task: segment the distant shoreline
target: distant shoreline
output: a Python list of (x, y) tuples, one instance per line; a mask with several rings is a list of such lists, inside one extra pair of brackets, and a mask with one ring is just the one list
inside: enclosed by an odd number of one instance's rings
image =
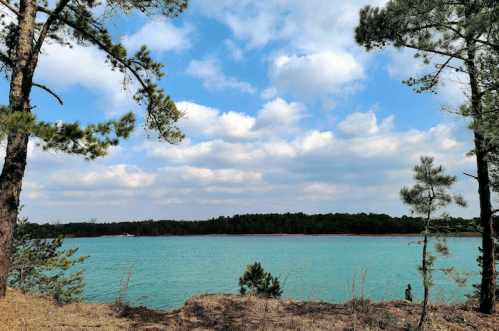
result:
[[(373, 236), (380, 237), (384, 236), (389, 237), (407, 237), (420, 236), (420, 233), (397, 234), (399, 233), (391, 234), (298, 234), (278, 233), (273, 234), (218, 234), (196, 235), (179, 235), (182, 236)], [(479, 232), (462, 232), (460, 233), (452, 233), (442, 234), (446, 237), (480, 237), (483, 235)]]
[[(118, 235), (109, 236), (89, 237), (85, 237), (67, 236), (64, 238), (105, 238), (128, 237), (178, 237), (201, 236), (291, 236), (346, 236), (377, 237), (410, 237), (421, 236), (417, 233), (399, 234), (401, 233), (389, 234), (299, 234), (277, 233), (273, 234), (208, 234), (186, 235), (171, 235), (149, 236)], [(462, 232), (460, 233), (452, 233), (442, 234), (446, 237), (480, 237), (483, 235), (479, 232)]]
[[(78, 237), (82, 238), (108, 236), (132, 235), (152, 237), (157, 236), (214, 235), (312, 235), (375, 236), (417, 236), (425, 229), (421, 218), (404, 216), (395, 218), (385, 214), (362, 213), (358, 214), (336, 213), (307, 215), (303, 213), (286, 214), (249, 214), (241, 215), (237, 214), (231, 217), (222, 216), (202, 221), (144, 220), (144, 221), (100, 223), (95, 222), (87, 223), (40, 224), (26, 223), (25, 231), (33, 238), (57, 237), (61, 235), (68, 237)], [(459, 229), (463, 231), (477, 231), (478, 219), (451, 218), (443, 224), (437, 223), (441, 230), (450, 229)], [(465, 234), (466, 237), (480, 236), (478, 234)]]

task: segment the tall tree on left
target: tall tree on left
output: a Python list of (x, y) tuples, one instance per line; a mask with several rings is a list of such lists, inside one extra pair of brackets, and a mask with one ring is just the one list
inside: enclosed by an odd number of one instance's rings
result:
[[(55, 97), (62, 105), (62, 100), (50, 88), (32, 81), (45, 41), (70, 47), (74, 44), (85, 46), (95, 46), (105, 53), (111, 70), (117, 70), (123, 74), (123, 88), (127, 89), (134, 80), (139, 87), (132, 98), (139, 104), (146, 104), (143, 129), (157, 131), (159, 140), (174, 144), (182, 140), (184, 136), (174, 124), (183, 116), (169, 96), (165, 96), (155, 82), (163, 76), (161, 69), (163, 65), (154, 61), (145, 45), (132, 56), (128, 56), (125, 48), (105, 27), (105, 23), (124, 15), (131, 15), (138, 11), (146, 18), (177, 17), (187, 6), (189, 0), (105, 0), (101, 3), (94, 0), (59, 0), (55, 6), (49, 9), (49, 0), (0, 0), (0, 69), (10, 83), (9, 106), (0, 106), (0, 139), (7, 141), (6, 155), (0, 178), (0, 297), (5, 296), (14, 226), (16, 221), (23, 178), (27, 160), (27, 147), (30, 136), (38, 139), (36, 145), (45, 150), (53, 150), (68, 154), (81, 155), (87, 160), (105, 156), (108, 148), (118, 144), (118, 138), (127, 138), (134, 129), (136, 120), (131, 112), (116, 120), (81, 127), (78, 123), (50, 123), (38, 120), (30, 103), (30, 94), (33, 87), (41, 88)], [(101, 5), (103, 10), (94, 10)]]

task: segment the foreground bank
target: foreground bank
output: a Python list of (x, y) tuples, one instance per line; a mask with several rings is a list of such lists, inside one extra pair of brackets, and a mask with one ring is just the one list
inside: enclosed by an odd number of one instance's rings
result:
[[(358, 299), (339, 304), (333, 304), (321, 302), (307, 302), (288, 299), (270, 299), (232, 294), (201, 294), (188, 299), (182, 308), (170, 310), (158, 310), (141, 307), (131, 307), (127, 305), (92, 304), (75, 303), (60, 307), (55, 306), (48, 296), (24, 294), (19, 290), (8, 288), (6, 297), (0, 300), (0, 330), (169, 330), (356, 330), (415, 330), (421, 311), (421, 304), (404, 301), (377, 303), (367, 300)], [(477, 304), (472, 302), (454, 305), (431, 305), (430, 324), (433, 330), (499, 330), (499, 314), (496, 310), (491, 316), (475, 311)]]

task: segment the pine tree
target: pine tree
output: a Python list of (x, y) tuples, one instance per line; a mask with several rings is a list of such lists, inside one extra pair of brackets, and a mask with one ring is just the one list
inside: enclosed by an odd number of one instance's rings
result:
[(64, 240), (62, 235), (56, 238), (51, 241), (38, 239), (31, 239), (30, 234), (26, 230), (27, 218), (18, 219), (14, 233), (14, 238), (12, 246), (12, 252), (9, 264), (9, 279), (8, 283), (10, 287), (17, 287), (21, 289), (25, 292), (34, 292), (50, 294), (58, 304), (62, 304), (81, 301), (84, 298), (76, 296), (83, 292), (84, 285), (83, 280), (83, 273), (85, 269), (73, 272), (68, 275), (66, 271), (78, 263), (82, 263), (90, 256), (83, 256), (73, 260), (71, 258), (79, 249), (60, 250)]
[(414, 90), (418, 93), (425, 92), (436, 93), (444, 81), (443, 74), (463, 73), (470, 79), (465, 84), (468, 100), (457, 108), (442, 106), (443, 110), (473, 119), (470, 127), (474, 133), (474, 149), (470, 152), (476, 156), (477, 176), (471, 176), (477, 179), (480, 205), (480, 216), (483, 233), (482, 237), (483, 263), (480, 302), (480, 310), (485, 313), (492, 314), (495, 298), (495, 276), (494, 237), (488, 166), (488, 154), (495, 149), (492, 138), (498, 130), (497, 125), (498, 98), (499, 82), (499, 73), (495, 64), (499, 63), (499, 4), (493, 0), (391, 0), (382, 8), (367, 6), (360, 10), (359, 24), (355, 29), (355, 41), (368, 51), (374, 49), (383, 50), (391, 44), (398, 49), (407, 48), (416, 50), (415, 58), (420, 58), (424, 67), (434, 62), (435, 70), (419, 77), (411, 77), (402, 82), (410, 86), (415, 86)]
[[(427, 313), (429, 300), (429, 288), (435, 284), (431, 281), (437, 256), (444, 256), (446, 257), (450, 255), (446, 243), (445, 237), (436, 236), (437, 241), (434, 246), (436, 254), (430, 253), (427, 249), (429, 237), (436, 234), (431, 232), (433, 223), (437, 220), (432, 219), (432, 216), (437, 209), (443, 208), (454, 202), (462, 207), (466, 207), (466, 203), (464, 199), (461, 195), (456, 194), (452, 197), (445, 191), (454, 185), (457, 181), (457, 176), (444, 176), (445, 169), (441, 165), (437, 167), (433, 167), (434, 157), (421, 156), (421, 164), (417, 165), (413, 168), (414, 174), (413, 178), (417, 183), (411, 188), (403, 187), (400, 192), (400, 197), (403, 203), (412, 206), (411, 212), (424, 217), (423, 222), (424, 226), (423, 239), (422, 265), (418, 268), (423, 278), (424, 294), (423, 307), (419, 327), (425, 328), (427, 323), (428, 317)], [(454, 268), (441, 268), (440, 270), (449, 275), (453, 275)], [(449, 215), (443, 214), (439, 220), (441, 221), (446, 219)], [(457, 281), (463, 283), (463, 279), (454, 276)]]
[[(55, 97), (62, 104), (62, 99), (48, 87), (34, 82), (33, 78), (44, 43), (54, 43), (70, 47), (74, 44), (96, 47), (105, 53), (111, 70), (116, 70), (123, 74), (123, 87), (126, 91), (132, 82), (136, 81), (139, 87), (133, 98), (140, 105), (146, 105), (144, 129), (158, 132), (158, 140), (176, 144), (184, 137), (175, 124), (184, 114), (176, 108), (174, 103), (154, 81), (162, 77), (162, 64), (154, 61), (145, 45), (131, 57), (125, 48), (105, 27), (105, 22), (113, 21), (116, 26), (121, 16), (139, 12), (147, 18), (176, 17), (187, 7), (188, 0), (156, 0), (146, 1), (124, 0), (107, 0), (100, 2), (93, 0), (58, 0), (54, 7), (46, 0), (0, 0), (3, 7), (0, 19), (0, 69), (10, 83), (9, 96), (9, 105), (0, 109), (0, 137), (7, 140), (6, 155), (0, 178), (0, 297), (5, 297), (14, 228), (16, 223), (19, 200), (27, 158), (27, 145), (30, 137), (38, 138), (38, 145), (44, 149), (82, 156), (88, 161), (106, 155), (108, 147), (118, 144), (118, 138), (127, 138), (134, 128), (136, 120), (132, 113), (126, 114), (118, 120), (112, 120), (105, 123), (90, 124), (82, 128), (78, 122), (58, 124), (40, 121), (32, 111), (30, 96), (33, 87), (41, 88)], [(101, 5), (102, 10), (94, 10)]]
[(274, 277), (269, 273), (265, 272), (261, 266), (260, 262), (256, 262), (252, 265), (247, 265), (247, 269), (245, 273), (239, 278), (240, 294), (245, 295), (247, 291), (245, 287), (246, 285), (253, 294), (260, 294), (270, 298), (279, 298), (282, 294), (283, 290), (281, 290), (279, 280), (278, 282), (278, 277)]

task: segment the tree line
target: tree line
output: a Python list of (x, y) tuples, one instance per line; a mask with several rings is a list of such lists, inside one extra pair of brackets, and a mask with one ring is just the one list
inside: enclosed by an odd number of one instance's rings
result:
[[(235, 215), (231, 217), (222, 216), (203, 221), (146, 220), (137, 222), (91, 223), (44, 224), (26, 223), (25, 230), (33, 238), (55, 238), (61, 235), (68, 237), (89, 237), (112, 236), (127, 234), (138, 236), (196, 235), (211, 235), (280, 234), (370, 234), (374, 235), (383, 234), (419, 234), (425, 229), (420, 217), (412, 217), (408, 216), (394, 217), (384, 214), (362, 213), (356, 214), (336, 213), (308, 215), (304, 213), (287, 213), (283, 214), (257, 214)], [(479, 222), (479, 218), (470, 219), (456, 218), (450, 218), (446, 221), (444, 231), (451, 232), (467, 231), (476, 227)], [(436, 224), (437, 227), (445, 224)]]

